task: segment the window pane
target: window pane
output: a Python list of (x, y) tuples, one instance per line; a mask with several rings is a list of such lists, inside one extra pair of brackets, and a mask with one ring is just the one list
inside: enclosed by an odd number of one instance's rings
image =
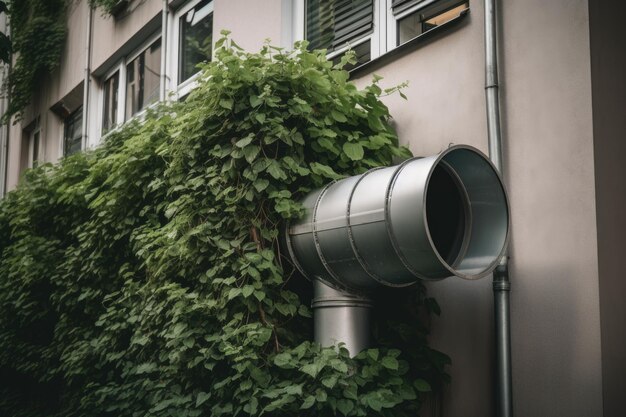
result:
[(130, 119), (133, 115), (155, 102), (159, 100), (160, 87), (161, 45), (161, 40), (159, 39), (127, 65), (126, 86), (126, 120)]
[(38, 130), (34, 132), (33, 137), (33, 147), (32, 162), (33, 160), (32, 166), (35, 167), (39, 164), (37, 164), (39, 156), (40, 136), (40, 131)]
[(81, 150), (82, 136), (82, 106), (64, 120), (65, 125), (64, 134), (64, 152), (65, 156), (73, 154)]
[(116, 125), (117, 121), (118, 100), (119, 88), (119, 73), (117, 72), (106, 81), (105, 80), (104, 89), (104, 101), (103, 128), (103, 133), (105, 133)]
[(179, 83), (188, 79), (193, 75), (198, 72), (196, 65), (202, 62), (211, 60), (212, 56), (212, 42), (213, 20), (211, 0), (204, 0), (197, 5), (182, 16), (180, 20), (180, 46), (179, 69)]
[(448, 1), (434, 2), (431, 6), (419, 10), (399, 20), (398, 21), (398, 45), (402, 44), (428, 31), (457, 17), (465, 10), (469, 8), (469, 2)]
[(306, 7), (306, 38), (309, 42), (310, 49), (326, 49), (330, 52), (360, 39), (369, 34), (373, 31), (373, 0), (308, 0)]

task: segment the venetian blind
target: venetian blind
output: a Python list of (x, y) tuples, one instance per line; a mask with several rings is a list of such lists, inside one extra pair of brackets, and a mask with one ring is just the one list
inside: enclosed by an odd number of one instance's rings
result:
[(373, 0), (307, 0), (306, 11), (306, 38), (311, 49), (326, 49), (330, 52), (359, 39), (373, 31)]

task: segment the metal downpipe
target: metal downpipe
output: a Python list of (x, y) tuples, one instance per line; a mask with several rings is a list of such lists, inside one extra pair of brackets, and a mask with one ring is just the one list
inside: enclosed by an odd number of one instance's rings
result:
[[(509, 296), (511, 285), (509, 280), (508, 261), (508, 253), (505, 252), (493, 276), (494, 306), (496, 351), (496, 416), (501, 417), (513, 417), (512, 396), (512, 377), (511, 354), (510, 321), (510, 305)], [(502, 147), (501, 124), (499, 97), (497, 42), (497, 21), (496, 0), (485, 0), (485, 82), (486, 104), (489, 150), (490, 158), (502, 176)]]
[(161, 65), (160, 96), (160, 100), (163, 101), (167, 99), (167, 93), (168, 89), (167, 82), (167, 67), (168, 63), (167, 59), (168, 55), (168, 15), (169, 11), (168, 0), (163, 0), (162, 5), (162, 21), (161, 48), (162, 54)]
[(91, 72), (91, 56), (92, 36), (93, 14), (94, 7), (89, 4), (89, 8), (87, 20), (87, 35), (85, 41), (85, 56), (84, 79), (83, 102), (82, 129), (83, 135), (81, 141), (81, 150), (86, 150), (89, 145), (89, 108), (90, 94)]

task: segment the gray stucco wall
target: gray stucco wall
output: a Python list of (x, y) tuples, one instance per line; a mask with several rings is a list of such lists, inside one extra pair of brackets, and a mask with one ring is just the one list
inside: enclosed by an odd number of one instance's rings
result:
[(513, 213), (512, 273), (514, 281), (512, 297), (514, 375), (514, 405), (518, 415), (539, 416), (602, 416), (602, 389), (595, 197), (588, 19), (587, 1), (581, 0), (527, 0), (506, 2), (502, 10), (504, 31), (503, 54), (506, 155), (507, 174)]
[[(602, 389), (597, 251), (595, 221), (595, 198), (588, 19), (587, 4), (585, 0), (517, 1), (501, 2), (501, 68), (505, 174), (512, 207), (511, 276), (514, 409), (518, 416), (602, 416)], [(441, 34), (408, 54), (373, 70), (384, 77), (386, 87), (409, 79), (408, 102), (393, 96), (386, 99), (396, 123), (401, 140), (420, 156), (434, 153), (452, 143), (468, 143), (487, 151), (484, 93), (483, 2), (473, 1), (469, 18), (457, 29)], [(448, 416), (493, 416), (492, 389), (493, 324), (491, 279), (465, 283), (458, 279), (449, 279), (429, 286), (442, 305), (443, 315), (434, 325), (433, 344), (453, 357), (452, 383), (444, 398), (444, 414)], [(360, 85), (370, 77), (365, 74), (358, 81)]]
[(626, 165), (623, 160), (626, 153), (626, 51), (623, 44), (624, 34), (623, 17), (626, 13), (625, 2), (589, 1), (590, 14), (591, 66), (593, 93), (593, 114), (596, 179), (598, 249), (600, 280), (600, 296), (604, 417), (622, 417), (626, 409), (626, 284), (623, 271), (623, 261), (626, 255), (624, 236), (626, 229)]

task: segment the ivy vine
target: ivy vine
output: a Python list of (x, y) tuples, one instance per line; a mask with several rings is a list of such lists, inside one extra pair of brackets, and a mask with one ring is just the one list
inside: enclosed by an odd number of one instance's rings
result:
[(2, 118), (2, 123), (7, 123), (12, 116), (16, 116), (16, 120), (20, 120), (23, 109), (31, 102), (34, 92), (38, 90), (43, 76), (51, 73), (59, 66), (60, 58), (66, 35), (66, 20), (67, 0), (6, 0), (7, 14), (10, 20), (11, 30), (10, 42), (5, 45), (15, 56), (15, 60), (3, 89), (3, 93), (11, 98), (6, 111)]
[(120, 5), (122, 3), (126, 3), (128, 0), (89, 0), (90, 6), (98, 8), (108, 15), (112, 15), (115, 11)]
[(428, 316), (439, 308), (420, 285), (408, 291), (376, 294), (380, 305), (398, 306), (375, 313), (375, 347), (350, 358), (345, 348), (322, 348), (311, 341), (310, 285), (281, 254), (280, 231), (285, 221), (302, 215), (300, 197), (335, 178), (357, 174), (408, 156), (389, 124), (390, 114), (379, 97), (397, 89), (382, 90), (377, 81), (361, 90), (348, 81), (348, 73), (340, 69), (351, 57), (334, 67), (321, 52), (310, 52), (301, 44), (292, 53), (267, 45), (257, 54), (245, 53), (226, 37), (217, 42), (216, 60), (205, 66), (198, 86), (184, 102), (166, 105), (150, 113), (142, 123), (130, 123), (109, 135), (102, 147), (27, 171), (20, 185), (0, 202), (0, 415), (23, 416), (285, 416), (416, 416), (425, 393), (438, 389), (446, 380), (447, 356), (427, 346)]
[[(2, 94), (11, 98), (9, 104), (1, 119), (1, 123), (8, 123), (13, 116), (17, 122), (21, 119), (23, 110), (31, 103), (33, 96), (40, 88), (45, 76), (50, 74), (58, 68), (67, 33), (67, 11), (72, 3), (79, 0), (1, 0), (0, 5), (0, 12), (5, 12), (10, 22), (11, 32), (10, 37), (0, 33), (0, 60), (9, 63), (11, 54), (15, 54), (15, 60), (11, 68), (7, 79), (2, 87)], [(89, 0), (90, 6), (99, 8), (106, 14), (111, 15), (121, 0)]]

